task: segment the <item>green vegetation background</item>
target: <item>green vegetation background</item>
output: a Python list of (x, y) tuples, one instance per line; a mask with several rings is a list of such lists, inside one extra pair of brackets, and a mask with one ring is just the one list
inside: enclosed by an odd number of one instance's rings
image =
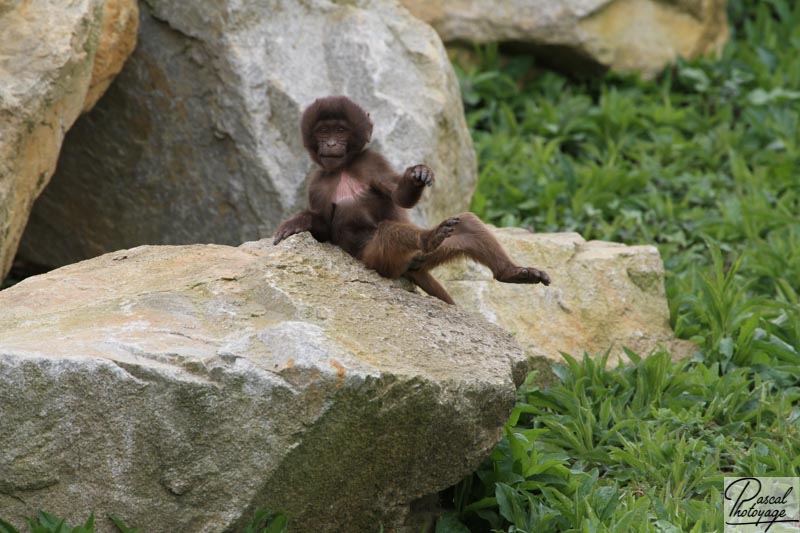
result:
[(800, 303), (800, 3), (790, 0), (732, 1), (728, 4), (733, 36), (721, 59), (681, 62), (652, 82), (617, 75), (582, 83), (536, 69), (529, 57), (500, 58), (494, 46), (478, 50), (478, 65), (457, 69), (478, 158), (480, 178), (472, 209), (484, 219), (498, 225), (529, 226), (540, 232), (577, 231), (587, 238), (658, 246), (665, 262), (671, 319), (677, 335), (694, 340), (700, 349), (692, 360), (674, 364), (665, 352), (643, 360), (631, 353), (634, 364), (607, 370), (602, 359), (568, 357), (556, 371), (558, 383), (545, 390), (529, 384), (520, 389), (518, 403), (500, 444), (478, 471), (445, 494), (455, 509), (438, 522), (436, 532), (533, 531), (722, 531), (722, 476), (797, 476), (800, 469)]

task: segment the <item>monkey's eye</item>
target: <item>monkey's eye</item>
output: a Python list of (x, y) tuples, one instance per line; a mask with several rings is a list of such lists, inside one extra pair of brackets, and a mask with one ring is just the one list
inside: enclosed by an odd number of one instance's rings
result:
[(339, 133), (343, 133), (345, 130), (346, 129), (340, 126), (337, 128), (337, 132)]

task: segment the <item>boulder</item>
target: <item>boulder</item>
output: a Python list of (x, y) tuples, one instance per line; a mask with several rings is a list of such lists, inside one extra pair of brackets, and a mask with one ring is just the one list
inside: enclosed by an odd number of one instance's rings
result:
[(108, 88), (115, 77), (121, 71), (124, 64), (135, 48), (137, 40), (137, 34), (139, 19), (139, 12), (137, 0), (104, 0), (103, 7), (101, 32), (94, 60), (90, 85), (84, 101), (83, 112), (89, 112)]
[[(0, 4), (0, 280), (10, 268), (33, 203), (52, 176), (65, 133), (83, 110), (91, 106), (92, 101), (101, 94), (135, 44), (136, 26), (138, 21), (136, 0), (79, 0), (68, 2), (49, 0), (13, 1)], [(114, 13), (124, 13), (124, 23), (114, 22)]]
[(412, 13), (434, 26), (445, 42), (469, 42), (473, 43), (504, 42), (521, 43), (534, 51), (542, 62), (577, 75), (598, 72), (608, 68), (618, 71), (638, 71), (645, 77), (652, 77), (678, 57), (690, 58), (720, 52), (728, 37), (726, 10), (726, 0), (504, 0), (489, 2), (482, 0), (400, 0)]
[(515, 385), (528, 369), (525, 355), (510, 335), (477, 315), (409, 290), (409, 285), (380, 278), (335, 247), (318, 243), (305, 234), (294, 236), (274, 247), (265, 240), (234, 248), (220, 245), (148, 246), (119, 251), (27, 279), (0, 294), (0, 516), (18, 525), (41, 508), (77, 522), (94, 510), (99, 531), (111, 531), (108, 512), (147, 532), (202, 532), (239, 531), (259, 507), (289, 512), (291, 531), (377, 531), (381, 525), (401, 531), (420, 531), (407, 521), (409, 502), (447, 487), (471, 472), (496, 444), (515, 400)]
[(424, 199), (413, 215), (418, 222), (434, 221), (467, 208), (477, 177), (475, 156), (463, 114), (458, 83), (437, 33), (395, 3), (381, 0), (322, 0), (269, 2), (149, 0), (142, 5), (139, 45), (106, 96), (68, 134), (53, 182), (37, 202), (23, 240), (20, 257), (37, 264), (59, 266), (118, 249), (144, 244), (178, 244), (204, 242), (235, 245), (271, 235), (280, 221), (305, 205), (305, 177), (312, 165), (300, 142), (300, 112), (318, 96), (346, 94), (370, 112), (375, 124), (372, 144), (399, 169), (425, 161), (437, 174), (438, 188)]
[(586, 351), (593, 355), (611, 349), (609, 361), (615, 363), (621, 358), (625, 361), (623, 346), (645, 357), (660, 346), (668, 349), (675, 359), (686, 356), (697, 350), (693, 343), (675, 338), (669, 322), (669, 311), (664, 289), (664, 269), (658, 250), (653, 246), (632, 246), (602, 241), (586, 241), (577, 233), (535, 234), (520, 228), (495, 229), (494, 233), (516, 263), (544, 269), (553, 280), (549, 287), (509, 285), (496, 282), (487, 268), (472, 262), (452, 263), (432, 271), (460, 307), (471, 310), (512, 333), (530, 356), (546, 361), (563, 361), (560, 351), (579, 357)]

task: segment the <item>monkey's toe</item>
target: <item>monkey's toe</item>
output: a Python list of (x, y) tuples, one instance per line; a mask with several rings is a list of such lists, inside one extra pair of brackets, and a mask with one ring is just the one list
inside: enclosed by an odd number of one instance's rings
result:
[(540, 281), (543, 285), (548, 286), (550, 285), (551, 281), (547, 273), (543, 271), (539, 271)]
[(431, 252), (440, 246), (444, 240), (452, 234), (457, 226), (460, 222), (460, 218), (456, 216), (447, 219), (438, 225), (435, 229), (431, 230), (428, 237), (423, 244), (422, 248), (424, 252)]
[(457, 216), (448, 218), (448, 219), (441, 223), (439, 227), (442, 235), (443, 235), (442, 240), (448, 237), (453, 233), (460, 222), (460, 218)]
[(447, 219), (441, 223), (439, 227), (449, 235), (454, 231), (456, 226), (460, 223), (460, 217), (456, 216)]
[(441, 223), (437, 229), (440, 232), (445, 236), (445, 238), (449, 236), (453, 233), (460, 222), (460, 218), (458, 216), (454, 216), (447, 219)]

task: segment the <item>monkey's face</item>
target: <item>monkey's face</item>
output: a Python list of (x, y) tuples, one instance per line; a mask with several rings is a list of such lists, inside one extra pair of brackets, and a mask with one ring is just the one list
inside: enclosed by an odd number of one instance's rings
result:
[(345, 165), (348, 161), (348, 146), (351, 140), (352, 134), (351, 128), (346, 120), (337, 119), (319, 120), (313, 130), (313, 135), (316, 142), (318, 158), (323, 167), (327, 170), (335, 170)]
[(364, 148), (370, 140), (372, 129), (372, 123), (368, 114), (359, 106), (345, 96), (332, 96), (315, 100), (303, 113), (301, 120), (301, 131), (304, 146), (313, 160), (329, 172), (340, 170), (348, 165)]

